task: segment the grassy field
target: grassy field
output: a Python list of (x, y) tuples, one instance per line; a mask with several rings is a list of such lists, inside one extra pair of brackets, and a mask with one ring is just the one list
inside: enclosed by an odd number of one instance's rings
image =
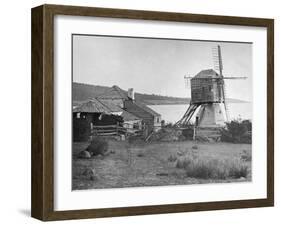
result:
[[(239, 182), (251, 181), (251, 159), (243, 159), (246, 152), (251, 154), (251, 144), (213, 143), (199, 143), (190, 141), (178, 142), (166, 142), (131, 145), (124, 141), (119, 141), (109, 140), (109, 154), (105, 156), (96, 156), (89, 159), (82, 159), (78, 158), (78, 153), (83, 150), (89, 145), (86, 142), (73, 144), (73, 166), (72, 173), (73, 181), (72, 186), (73, 190), (87, 189), (114, 188), (126, 187), (149, 186), (177, 185), (184, 184), (216, 183)], [(186, 156), (190, 156), (190, 153), (200, 156), (200, 160), (194, 169), (202, 171), (202, 162), (206, 161), (209, 166), (215, 167), (223, 163), (227, 166), (228, 161), (236, 160), (246, 166), (247, 174), (245, 177), (241, 176), (235, 178), (229, 177), (222, 179), (224, 177), (204, 178), (203, 174), (198, 176), (192, 176), (190, 172), (191, 168), (180, 164), (185, 161)], [(94, 169), (95, 177), (91, 178), (86, 172)], [(219, 170), (224, 172), (224, 168)]]

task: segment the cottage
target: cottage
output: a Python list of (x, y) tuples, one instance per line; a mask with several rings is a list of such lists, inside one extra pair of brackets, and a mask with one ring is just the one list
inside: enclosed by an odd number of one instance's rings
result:
[(143, 127), (147, 128), (149, 134), (150, 132), (159, 130), (161, 127), (161, 115), (158, 113), (154, 111), (146, 105), (134, 99), (134, 93), (132, 88), (128, 90), (128, 93), (117, 86), (113, 86), (109, 91), (99, 96), (98, 99), (107, 102), (109, 101), (117, 105), (124, 110), (129, 113), (137, 117), (142, 120), (143, 126)]
[(154, 111), (150, 108), (144, 104), (141, 103), (137, 101), (133, 101), (129, 100), (124, 102), (124, 109), (129, 112), (135, 115), (143, 120), (145, 126), (148, 130), (148, 133), (151, 133), (152, 131), (156, 131), (160, 129), (161, 127), (161, 115)]

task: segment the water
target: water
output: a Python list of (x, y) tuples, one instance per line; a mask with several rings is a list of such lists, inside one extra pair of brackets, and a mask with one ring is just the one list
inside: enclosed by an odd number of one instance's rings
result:
[[(148, 105), (150, 108), (161, 114), (162, 119), (167, 123), (170, 123), (168, 122), (174, 123), (181, 119), (182, 115), (183, 116), (187, 109), (189, 105)], [(227, 106), (230, 120), (239, 118), (244, 119), (248, 119), (252, 120), (252, 103), (228, 103)]]

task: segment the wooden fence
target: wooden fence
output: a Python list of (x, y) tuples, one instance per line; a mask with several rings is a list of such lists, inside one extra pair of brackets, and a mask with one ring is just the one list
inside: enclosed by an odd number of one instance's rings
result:
[[(123, 126), (117, 125), (107, 125), (97, 126), (93, 126), (91, 130), (91, 136), (118, 136), (122, 135), (129, 136), (127, 135), (140, 136), (145, 136), (145, 128), (136, 129), (123, 127), (125, 123), (124, 122)], [(147, 136), (149, 135), (151, 134), (147, 134)]]
[(91, 135), (94, 136), (114, 136), (127, 133), (126, 132), (126, 128), (122, 127), (118, 125), (105, 125), (101, 126), (93, 126), (92, 129)]

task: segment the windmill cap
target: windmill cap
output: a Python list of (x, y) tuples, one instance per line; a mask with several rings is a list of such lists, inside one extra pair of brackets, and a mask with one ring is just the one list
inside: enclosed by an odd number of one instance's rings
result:
[(198, 74), (193, 77), (194, 78), (212, 78), (221, 76), (214, 70), (212, 69), (205, 69), (207, 70), (203, 70), (198, 73)]

